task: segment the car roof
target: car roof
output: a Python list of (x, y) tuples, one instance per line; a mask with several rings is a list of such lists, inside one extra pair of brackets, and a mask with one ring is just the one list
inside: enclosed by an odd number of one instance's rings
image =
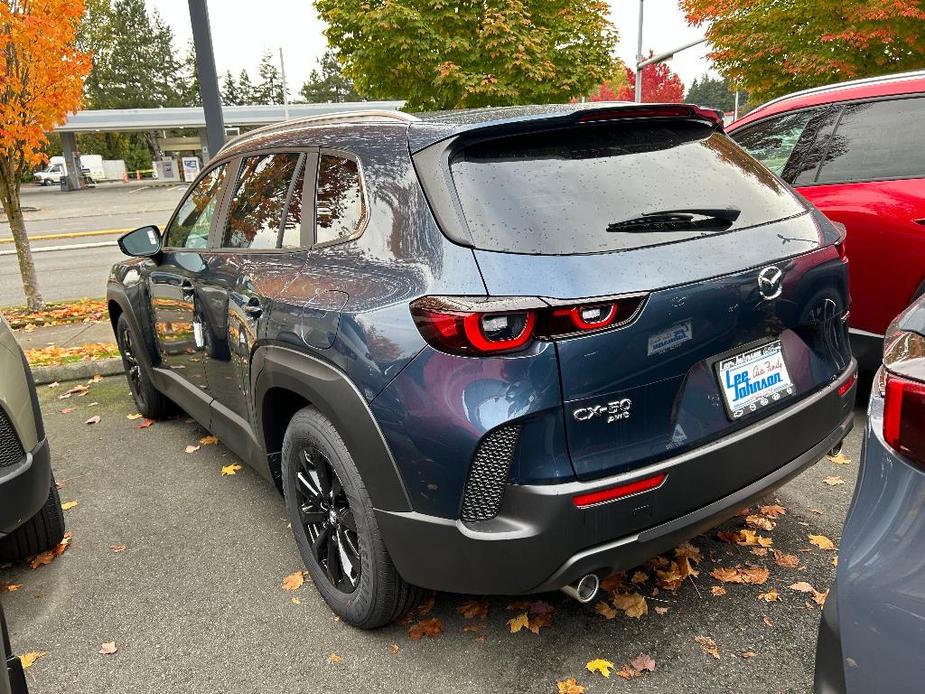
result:
[(731, 132), (744, 125), (769, 116), (813, 106), (865, 99), (921, 93), (925, 93), (925, 70), (914, 71), (855, 80), (803, 90), (774, 99), (759, 106), (731, 124), (726, 129)]

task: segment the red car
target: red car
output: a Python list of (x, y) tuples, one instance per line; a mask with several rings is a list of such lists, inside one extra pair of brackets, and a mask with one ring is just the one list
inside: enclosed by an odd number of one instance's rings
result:
[(829, 218), (846, 226), (852, 304), (849, 321), (853, 348), (861, 367), (871, 371), (879, 366), (884, 332), (894, 317), (925, 292), (925, 70), (831, 85), (799, 92), (767, 102), (727, 127), (728, 134), (744, 149), (793, 186)]

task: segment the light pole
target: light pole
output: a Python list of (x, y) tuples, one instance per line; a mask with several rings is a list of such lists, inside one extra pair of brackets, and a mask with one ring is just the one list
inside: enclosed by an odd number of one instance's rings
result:
[(639, 0), (638, 33), (636, 61), (637, 65), (635, 83), (635, 92), (634, 101), (641, 104), (642, 98), (642, 85), (641, 64), (643, 61), (642, 49), (643, 43), (643, 24), (644, 0)]
[(211, 37), (207, 4), (206, 0), (189, 0), (190, 13), (200, 91), (206, 123), (206, 135), (209, 157), (203, 156), (204, 162), (216, 154), (224, 143), (224, 126), (220, 95)]

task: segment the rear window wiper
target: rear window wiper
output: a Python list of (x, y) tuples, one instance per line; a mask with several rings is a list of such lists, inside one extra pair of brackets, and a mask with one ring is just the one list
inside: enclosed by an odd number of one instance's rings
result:
[(740, 215), (742, 211), (736, 208), (694, 208), (657, 211), (646, 213), (636, 217), (609, 224), (607, 228), (607, 232), (648, 232), (671, 231), (724, 231), (730, 228)]

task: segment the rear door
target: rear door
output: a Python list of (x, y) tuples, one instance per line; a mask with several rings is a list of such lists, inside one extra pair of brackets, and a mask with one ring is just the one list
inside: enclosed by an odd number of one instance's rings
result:
[[(831, 243), (831, 228), (819, 221), (787, 187), (720, 132), (704, 123), (669, 119), (615, 120), (556, 131), (488, 139), (466, 145), (450, 157), (450, 170), (486, 285), (493, 296), (538, 296), (559, 305), (646, 296), (642, 309), (622, 328), (556, 339), (569, 452), (577, 475), (584, 480), (632, 469), (714, 440), (793, 403), (831, 381), (849, 362), (842, 317), (847, 311), (846, 271)], [(816, 442), (786, 442), (801, 452)]]
[(208, 390), (204, 364), (206, 336), (200, 283), (207, 269), (206, 261), (210, 233), (219, 204), (228, 165), (222, 163), (206, 172), (191, 188), (164, 232), (164, 250), (158, 263), (148, 274), (148, 286), (162, 366), (204, 391)]

